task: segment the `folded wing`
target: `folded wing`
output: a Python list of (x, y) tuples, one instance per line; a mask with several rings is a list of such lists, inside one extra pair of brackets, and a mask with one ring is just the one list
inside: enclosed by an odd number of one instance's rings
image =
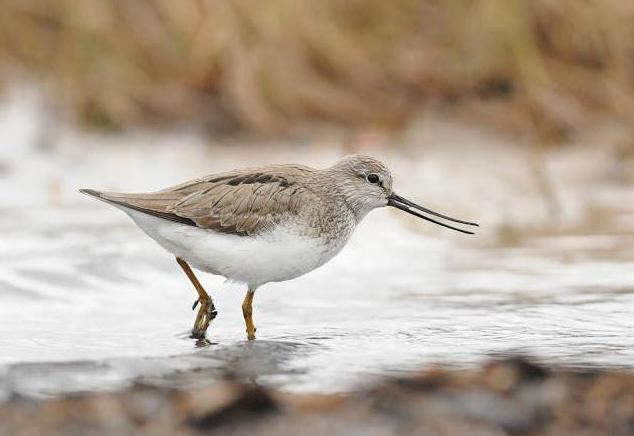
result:
[(311, 169), (299, 167), (287, 168), (272, 168), (244, 170), (209, 176), (157, 192), (141, 194), (105, 193), (87, 190), (82, 191), (110, 202), (168, 220), (229, 234), (242, 235), (254, 235), (271, 229), (287, 217), (298, 213), (300, 205), (300, 197), (313, 195), (299, 179), (310, 176)]

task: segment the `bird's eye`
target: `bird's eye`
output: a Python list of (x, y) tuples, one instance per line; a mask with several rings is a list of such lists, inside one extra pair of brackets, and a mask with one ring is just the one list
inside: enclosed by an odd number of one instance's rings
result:
[(375, 184), (379, 183), (380, 179), (380, 178), (377, 174), (373, 173), (371, 173), (367, 175), (367, 181), (373, 184)]

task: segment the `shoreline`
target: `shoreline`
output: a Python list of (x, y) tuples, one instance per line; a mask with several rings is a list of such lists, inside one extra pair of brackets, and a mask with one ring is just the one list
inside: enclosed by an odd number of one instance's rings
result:
[[(390, 378), (347, 394), (296, 394), (228, 378), (205, 388), (170, 388), (138, 384), (118, 391), (75, 394), (50, 399), (38, 400), (15, 396), (0, 405), (0, 435), (55, 434), (174, 434), (228, 433), (233, 434), (301, 434), (305, 436), (321, 434), (443, 434), (499, 435), (510, 434), (632, 434), (634, 430), (634, 372), (603, 370), (574, 371), (537, 365), (521, 356), (502, 360), (490, 360), (477, 369), (466, 371), (431, 369), (402, 378)], [(190, 375), (196, 377), (195, 369)]]

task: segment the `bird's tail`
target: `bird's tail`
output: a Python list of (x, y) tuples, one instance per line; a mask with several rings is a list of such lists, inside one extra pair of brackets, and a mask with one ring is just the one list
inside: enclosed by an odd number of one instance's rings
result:
[(91, 189), (79, 189), (79, 192), (87, 195), (101, 199), (103, 199), (101, 195), (102, 193), (98, 191)]
[(98, 199), (123, 210), (127, 213), (130, 209), (160, 218), (192, 226), (196, 225), (194, 221), (188, 218), (179, 216), (167, 210), (165, 206), (172, 202), (168, 199), (162, 201), (163, 204), (157, 203), (156, 200), (147, 203), (148, 198), (154, 194), (128, 194), (105, 192), (98, 191), (91, 189), (80, 189), (79, 192)]

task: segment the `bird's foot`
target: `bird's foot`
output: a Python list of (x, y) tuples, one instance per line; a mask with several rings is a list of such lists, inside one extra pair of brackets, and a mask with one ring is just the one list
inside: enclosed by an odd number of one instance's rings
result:
[(253, 326), (252, 325), (250, 329), (248, 326), (246, 331), (247, 333), (247, 339), (250, 341), (252, 341), (256, 339), (256, 338), (255, 334), (257, 330), (258, 329)]
[(209, 325), (217, 315), (217, 312), (211, 298), (207, 296), (199, 299), (194, 304), (192, 309), (195, 309), (199, 302), (201, 304), (197, 314), (193, 329), (192, 330), (191, 337), (197, 339), (204, 339)]

